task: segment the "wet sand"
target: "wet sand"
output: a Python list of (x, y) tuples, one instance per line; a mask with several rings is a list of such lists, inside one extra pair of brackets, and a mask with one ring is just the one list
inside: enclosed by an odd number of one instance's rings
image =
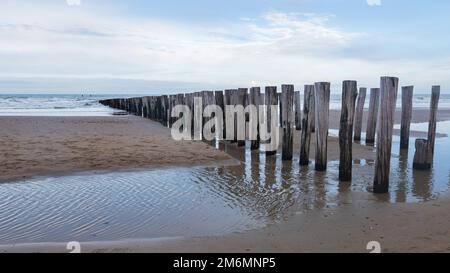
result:
[(194, 166), (214, 164), (237, 164), (234, 160), (224, 152), (218, 151), (205, 143), (190, 141), (177, 142), (171, 138), (170, 130), (153, 121), (133, 116), (111, 117), (0, 117), (0, 155), (0, 182), (22, 179), (37, 176), (62, 175), (77, 172), (127, 170), (136, 169), (165, 168), (173, 166)]
[[(263, 229), (229, 235), (191, 238), (165, 238), (150, 240), (133, 240), (110, 242), (91, 242), (82, 244), (82, 251), (88, 253), (115, 253), (119, 252), (142, 253), (175, 253), (179, 252), (198, 253), (212, 252), (217, 253), (300, 253), (304, 252), (325, 253), (345, 252), (368, 253), (366, 247), (369, 241), (378, 241), (381, 245), (381, 251), (385, 253), (396, 253), (400, 252), (415, 253), (431, 252), (436, 253), (450, 253), (450, 218), (448, 214), (450, 207), (450, 201), (448, 196), (438, 201), (415, 204), (402, 203), (394, 204), (375, 202), (367, 203), (375, 198), (372, 194), (349, 193), (347, 204), (334, 209), (315, 210), (294, 216), (285, 222), (269, 226)], [(45, 243), (9, 246), (0, 246), (0, 252), (67, 252), (65, 243)]]

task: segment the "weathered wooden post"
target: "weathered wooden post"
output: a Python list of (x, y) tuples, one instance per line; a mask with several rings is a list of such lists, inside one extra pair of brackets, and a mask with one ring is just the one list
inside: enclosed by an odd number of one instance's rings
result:
[(282, 97), (282, 93), (277, 93), (277, 97), (279, 105), (280, 112), (278, 113), (280, 113), (279, 118), (279, 124), (283, 123), (282, 122), (282, 118), (283, 106)]
[(430, 170), (433, 163), (435, 144), (436, 131), (437, 121), (437, 115), (438, 105), (440, 94), (440, 86), (433, 86), (432, 89), (431, 99), (430, 106), (429, 123), (428, 130), (428, 139), (426, 140), (420, 139), (416, 140), (416, 149), (414, 159), (414, 163), (413, 168), (420, 170)]
[(224, 91), (224, 115), (225, 119), (224, 128), (224, 138), (228, 141), (232, 141), (232, 139), (227, 139), (227, 123), (226, 121), (232, 118), (234, 119), (234, 117), (227, 115), (227, 114), (226, 110), (227, 106), (231, 106), (233, 105), (232, 98), (233, 90), (229, 90), (229, 89)]
[(147, 118), (149, 118), (148, 111), (149, 113), (149, 98), (148, 96), (144, 96), (142, 99), (142, 117)]
[[(232, 119), (234, 120), (233, 124), (234, 130), (233, 139), (229, 142), (233, 143), (236, 143), (237, 141), (238, 136), (237, 132), (238, 126), (238, 118), (236, 113), (230, 112), (230, 116), (226, 118)], [(237, 89), (228, 90), (230, 91), (230, 101), (229, 105), (234, 107), (237, 105), (238, 97), (238, 91)]]
[(205, 125), (209, 118), (206, 118), (204, 115), (205, 109), (208, 103), (207, 98), (207, 91), (201, 91), (200, 93), (202, 100), (202, 124), (201, 128), (202, 136), (202, 140), (205, 140), (205, 136), (203, 130)]
[[(275, 86), (267, 86), (269, 87), (265, 87), (265, 104), (267, 108), (267, 119), (268, 133), (271, 133), (271, 123), (272, 125), (271, 109), (272, 105), (278, 106), (278, 100), (277, 87)], [(277, 151), (276, 149), (272, 150), (267, 150), (266, 152), (266, 156), (271, 156), (276, 155)], [(278, 130), (278, 128), (276, 125), (276, 129)]]
[(410, 125), (412, 117), (413, 97), (413, 91), (414, 87), (412, 86), (405, 86), (407, 87), (402, 87), (402, 105), (401, 124), (400, 147), (400, 149), (408, 149), (409, 147)]
[(175, 106), (176, 102), (176, 95), (169, 95), (169, 107), (168, 111), (169, 123), (169, 127), (170, 129), (175, 121), (175, 118), (172, 117), (172, 110)]
[(366, 144), (373, 144), (375, 143), (375, 139), (377, 122), (378, 114), (380, 89), (378, 88), (372, 88), (371, 91), (369, 107), (366, 134)]
[(309, 158), (310, 146), (311, 134), (312, 124), (316, 122), (313, 118), (312, 110), (311, 108), (314, 103), (314, 85), (305, 85), (304, 92), (304, 104), (303, 108), (302, 129), (301, 135), (300, 154), (300, 165), (305, 166), (309, 165)]
[[(239, 88), (237, 94), (237, 105), (242, 105), (245, 109), (246, 105), (246, 102), (248, 90), (247, 88)], [(244, 138), (244, 140), (240, 139), (238, 139), (238, 147), (240, 147), (245, 146), (246, 142)], [(237, 125), (242, 124), (245, 133), (245, 123), (246, 125), (245, 118), (245, 113), (244, 115), (244, 122), (240, 123), (241, 122), (237, 122)], [(244, 137), (245, 139), (245, 135), (244, 133)], [(237, 132), (236, 133), (237, 135)]]
[[(176, 95), (176, 99), (175, 106), (181, 105), (180, 106), (186, 105), (185, 104), (185, 95), (183, 94), (178, 94)], [(184, 120), (185, 116), (184, 118), (184, 113), (182, 113), (179, 117), (179, 119), (183, 118)], [(181, 127), (180, 128), (180, 132), (183, 132), (185, 128)], [(176, 122), (176, 119), (175, 120)]]
[(354, 140), (357, 141), (361, 141), (361, 137), (363, 118), (365, 101), (367, 89), (365, 88), (360, 88), (357, 105), (356, 111), (354, 119), (354, 129), (355, 127)]
[(185, 96), (185, 103), (188, 108), (189, 108), (191, 116), (189, 118), (190, 127), (191, 131), (191, 136), (193, 140), (194, 136), (194, 94), (192, 93), (186, 93)]
[(295, 123), (296, 130), (301, 130), (302, 126), (301, 103), (300, 95), (300, 91), (296, 91), (294, 95), (294, 99)]
[(166, 126), (166, 122), (165, 118), (166, 114), (166, 108), (165, 101), (167, 97), (168, 96), (162, 95), (160, 97), (160, 110), (159, 108), (160, 123), (164, 126)]
[(339, 139), (340, 151), (339, 174), (339, 181), (352, 181), (352, 145), (353, 127), (355, 108), (355, 104), (357, 96), (358, 96), (357, 83), (356, 81), (344, 81), (343, 83), (341, 117), (340, 122)]
[(136, 98), (137, 110), (137, 114), (140, 118), (141, 117), (143, 116), (142, 105), (143, 105), (142, 101), (142, 97), (138, 97), (140, 98)]
[(169, 97), (167, 95), (163, 95), (162, 98), (162, 100), (163, 106), (162, 106), (163, 126), (167, 127), (169, 124), (169, 118), (168, 114), (169, 108)]
[[(205, 108), (211, 105), (214, 105), (215, 103), (214, 92), (212, 91), (204, 91), (202, 92), (203, 106), (203, 113), (205, 109)], [(212, 119), (214, 119), (214, 117), (203, 117), (203, 126), (207, 123), (208, 122)], [(203, 140), (205, 140), (205, 136), (206, 135), (202, 134), (203, 138)], [(203, 128), (202, 126), (202, 131), (203, 129)]]
[(203, 104), (202, 93), (200, 92), (194, 92), (193, 97), (194, 102), (193, 111), (194, 122), (193, 131), (194, 140), (200, 140), (202, 139), (203, 121)]
[(133, 105), (134, 103), (133, 98), (129, 98), (129, 109), (128, 111), (130, 114), (134, 114), (134, 110)]
[[(216, 104), (215, 93), (214, 91), (209, 91), (207, 96), (208, 98), (208, 106), (212, 106)], [(214, 134), (216, 140), (217, 138), (217, 133), (216, 135), (217, 129), (217, 124), (215, 119), (216, 115), (216, 114), (214, 111), (211, 116), (210, 120), (214, 120), (214, 126), (212, 131)]]
[(155, 99), (155, 120), (158, 122), (162, 121), (161, 120), (160, 114), (161, 102), (161, 98), (160, 96), (156, 96)]
[(435, 147), (436, 130), (437, 122), (437, 118), (438, 104), (440, 96), (440, 86), (433, 86), (432, 88), (432, 92), (430, 106), (429, 128), (428, 129), (428, 137), (427, 141), (429, 154), (430, 159), (429, 160), (431, 164), (433, 163)]
[(152, 96), (151, 98), (152, 106), (152, 120), (157, 121), (157, 98), (156, 96)]
[(293, 117), (293, 112), (294, 90), (294, 85), (282, 85), (282, 106), (283, 104), (282, 113), (282, 121), (281, 125), (283, 130), (282, 158), (282, 160), (292, 160), (293, 156), (293, 128), (294, 124)]
[(152, 96), (148, 96), (147, 99), (147, 105), (146, 109), (147, 113), (146, 114), (148, 119), (154, 120), (154, 108), (155, 106), (154, 101), (154, 97)]
[(260, 93), (260, 105), (265, 105), (265, 93)]
[(312, 100), (313, 104), (311, 106), (310, 110), (310, 114), (313, 121), (312, 123), (311, 130), (312, 133), (315, 133), (316, 128), (315, 119), (315, 90), (313, 93), (313, 102)]
[(132, 111), (133, 115), (136, 115), (137, 109), (136, 102), (136, 98), (132, 98)]
[(222, 130), (222, 132), (218, 132), (218, 134), (219, 140), (223, 140), (226, 138), (225, 123), (225, 110), (224, 95), (223, 91), (215, 91), (215, 104), (222, 109), (223, 113)]
[(184, 105), (185, 103), (185, 95), (183, 94), (177, 94), (177, 105)]
[[(251, 138), (257, 138), (251, 140), (251, 150), (256, 150), (260, 148), (259, 124), (259, 116), (260, 96), (260, 87), (253, 87), (250, 89), (249, 100), (248, 104), (252, 106), (253, 104), (256, 109), (256, 116), (251, 116), (250, 114), (250, 123), (252, 124), (248, 127), (251, 128), (248, 130), (251, 130), (256, 127), (256, 132), (250, 133), (249, 134)], [(251, 125), (254, 124), (252, 123), (256, 123), (256, 126)]]
[(398, 78), (392, 77), (382, 77), (380, 87), (380, 99), (377, 130), (376, 161), (375, 166), (374, 189), (374, 193), (387, 193), (389, 189), (390, 164), (391, 160), (392, 138), (394, 121), (398, 89)]
[(165, 96), (164, 95), (160, 95), (162, 96), (159, 96), (159, 110), (158, 108), (159, 114), (159, 121), (163, 126), (165, 121), (165, 119), (164, 121), (165, 113), (165, 104), (164, 100)]
[(144, 116), (143, 115), (143, 108), (142, 97), (138, 97), (140, 98), (137, 98), (137, 107), (138, 107), (137, 111), (137, 115), (140, 117)]
[(152, 109), (153, 111), (152, 106), (153, 108), (152, 102), (152, 98), (151, 96), (147, 96), (147, 97), (142, 98), (145, 99), (146, 109), (147, 113), (146, 114), (147, 118), (152, 119)]
[(155, 98), (154, 96), (150, 96), (149, 99), (150, 106), (149, 107), (149, 117), (151, 120), (155, 120)]
[(425, 139), (416, 139), (415, 146), (415, 152), (413, 164), (413, 168), (417, 170), (427, 170), (431, 169), (431, 164), (429, 154), (430, 154), (428, 148), (428, 141)]
[(319, 82), (315, 84), (315, 112), (316, 144), (315, 167), (315, 171), (325, 171), (327, 168), (327, 147), (328, 141), (329, 119), (330, 88), (330, 83), (326, 82)]

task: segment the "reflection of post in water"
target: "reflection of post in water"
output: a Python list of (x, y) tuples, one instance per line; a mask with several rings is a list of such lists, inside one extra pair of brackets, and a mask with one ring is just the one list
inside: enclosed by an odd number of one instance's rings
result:
[(283, 161), (281, 165), (281, 169), (282, 185), (283, 188), (288, 188), (293, 180), (293, 177), (295, 177), (293, 171), (294, 171), (292, 163), (294, 162), (290, 161), (289, 162)]
[(341, 193), (345, 193), (350, 191), (352, 186), (352, 184), (347, 181), (339, 181), (338, 186), (338, 192)]
[(267, 189), (271, 189), (276, 182), (276, 157), (265, 157), (265, 188)]
[(251, 147), (246, 147), (245, 150), (245, 176), (247, 181), (251, 182), (255, 191), (259, 191), (260, 177), (260, 169), (259, 171), (260, 163), (260, 159), (259, 154), (258, 152), (254, 152), (249, 148)]
[(408, 150), (404, 149), (400, 150), (399, 160), (399, 164), (398, 168), (399, 174), (399, 180), (397, 185), (396, 196), (396, 202), (406, 202), (407, 191), (408, 173)]
[(251, 152), (251, 162), (252, 174), (252, 178), (256, 188), (256, 185), (263, 185), (263, 176), (265, 176), (261, 174), (266, 170), (264, 170), (265, 160), (265, 156), (258, 151), (255, 151)]
[(299, 180), (298, 182), (301, 190), (304, 194), (304, 196), (308, 196), (311, 194), (309, 194), (313, 183), (313, 179), (310, 178), (309, 175), (311, 172), (311, 171), (308, 166), (300, 166), (299, 169), (299, 174), (298, 176)]
[(433, 183), (433, 174), (431, 170), (430, 171), (422, 170), (417, 170), (413, 169), (413, 177), (412, 194), (415, 196), (420, 197), (425, 201), (431, 199), (432, 196), (431, 191)]
[[(327, 176), (325, 172), (315, 172), (313, 177), (314, 181), (314, 186), (313, 184), (314, 192), (314, 208), (321, 209), (325, 207), (327, 202), (327, 195), (326, 188), (327, 180)], [(318, 129), (317, 126), (316, 129)]]
[(226, 144), (225, 142), (225, 148), (224, 150), (232, 157), (242, 162), (245, 162), (245, 149), (238, 149), (236, 145), (232, 145), (232, 144), (227, 142)]

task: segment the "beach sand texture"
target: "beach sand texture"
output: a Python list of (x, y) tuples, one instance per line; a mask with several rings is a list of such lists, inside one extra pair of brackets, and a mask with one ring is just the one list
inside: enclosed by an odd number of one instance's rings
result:
[(108, 171), (147, 168), (160, 168), (170, 166), (188, 166), (216, 164), (229, 164), (234, 162), (230, 156), (202, 142), (186, 141), (179, 142), (171, 139), (170, 130), (153, 121), (133, 116), (120, 117), (112, 116), (110, 117), (0, 117), (0, 177), (0, 181), (7, 181), (21, 179), (36, 176), (59, 175), (77, 172), (94, 171)]

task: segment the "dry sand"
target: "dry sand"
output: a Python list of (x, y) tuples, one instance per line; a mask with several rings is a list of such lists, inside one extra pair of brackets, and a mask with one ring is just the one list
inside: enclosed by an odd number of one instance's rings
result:
[[(383, 196), (348, 191), (344, 196), (345, 202), (336, 207), (320, 209), (299, 213), (286, 221), (268, 226), (263, 229), (228, 235), (190, 238), (172, 238), (152, 240), (132, 240), (116, 242), (94, 242), (81, 244), (83, 252), (368, 252), (365, 247), (369, 241), (380, 241), (383, 252), (450, 252), (450, 199), (448, 193), (437, 200), (417, 204), (378, 202)], [(231, 159), (224, 153), (216, 151), (204, 143), (177, 143), (171, 140), (168, 130), (153, 122), (135, 117), (109, 118), (0, 118), (0, 150), (8, 156), (1, 161), (2, 179), (9, 179), (27, 176), (92, 169), (100, 170), (127, 169), (134, 167), (173, 166), (181, 164), (202, 164), (214, 162), (227, 162)], [(9, 246), (0, 246), (0, 251), (9, 252), (67, 252), (63, 243), (45, 243)], [(374, 148), (354, 144), (354, 159), (374, 159)], [(338, 158), (337, 138), (330, 138), (329, 149), (329, 159), (334, 160)], [(413, 122), (423, 122), (427, 120), (428, 110), (414, 111)], [(330, 128), (337, 128), (339, 114), (332, 110)], [(446, 110), (439, 113), (440, 120), (450, 120), (450, 111)]]

